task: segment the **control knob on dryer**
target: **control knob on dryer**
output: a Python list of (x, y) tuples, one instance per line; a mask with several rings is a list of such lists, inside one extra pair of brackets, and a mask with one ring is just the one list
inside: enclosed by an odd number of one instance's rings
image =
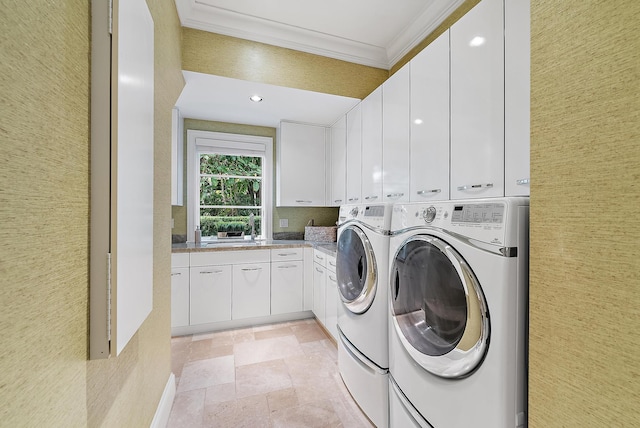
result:
[(358, 207), (355, 207), (350, 210), (350, 215), (353, 217), (357, 217), (358, 213), (359, 212)]
[(432, 205), (425, 210), (423, 211), (422, 216), (424, 220), (426, 223), (430, 223), (435, 219), (437, 211)]

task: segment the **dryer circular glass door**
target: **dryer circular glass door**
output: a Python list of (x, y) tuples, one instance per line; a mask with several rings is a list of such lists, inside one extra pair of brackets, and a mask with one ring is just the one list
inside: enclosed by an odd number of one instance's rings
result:
[(460, 378), (470, 375), (481, 363), (488, 349), (490, 327), (487, 304), (478, 280), (465, 260), (448, 243), (430, 235), (417, 235), (404, 240), (395, 254), (390, 272), (391, 306), (393, 325), (401, 342), (412, 358), (426, 370), (438, 376), (449, 378)]
[(337, 244), (336, 273), (339, 293), (342, 301), (348, 310), (356, 314), (360, 314), (366, 312), (374, 301), (377, 283), (377, 270), (375, 258), (371, 244), (365, 233), (358, 227), (354, 225), (349, 225), (342, 230)]

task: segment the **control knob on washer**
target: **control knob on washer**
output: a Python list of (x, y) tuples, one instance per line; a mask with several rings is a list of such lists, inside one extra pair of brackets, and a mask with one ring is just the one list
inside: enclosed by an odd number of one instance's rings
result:
[(350, 214), (353, 217), (357, 217), (358, 213), (358, 207), (355, 207), (351, 209)]
[(426, 223), (430, 223), (435, 219), (437, 211), (436, 211), (435, 207), (431, 206), (424, 210), (422, 216)]

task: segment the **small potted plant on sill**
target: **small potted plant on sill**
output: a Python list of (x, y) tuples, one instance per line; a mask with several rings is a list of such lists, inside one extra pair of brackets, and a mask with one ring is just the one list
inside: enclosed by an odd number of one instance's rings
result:
[(240, 238), (244, 237), (244, 233), (247, 225), (243, 222), (226, 222), (218, 224), (217, 235), (218, 238)]

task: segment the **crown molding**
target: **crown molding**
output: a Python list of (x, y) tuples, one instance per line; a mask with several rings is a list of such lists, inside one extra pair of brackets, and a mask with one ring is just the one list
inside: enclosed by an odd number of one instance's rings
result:
[(196, 0), (175, 0), (182, 26), (252, 41), (300, 51), (345, 61), (388, 70), (434, 30), (457, 8), (462, 4), (465, 0), (433, 0), (415, 20), (407, 26), (405, 30), (392, 40), (389, 46), (376, 46), (274, 21), (247, 15), (205, 4)]

